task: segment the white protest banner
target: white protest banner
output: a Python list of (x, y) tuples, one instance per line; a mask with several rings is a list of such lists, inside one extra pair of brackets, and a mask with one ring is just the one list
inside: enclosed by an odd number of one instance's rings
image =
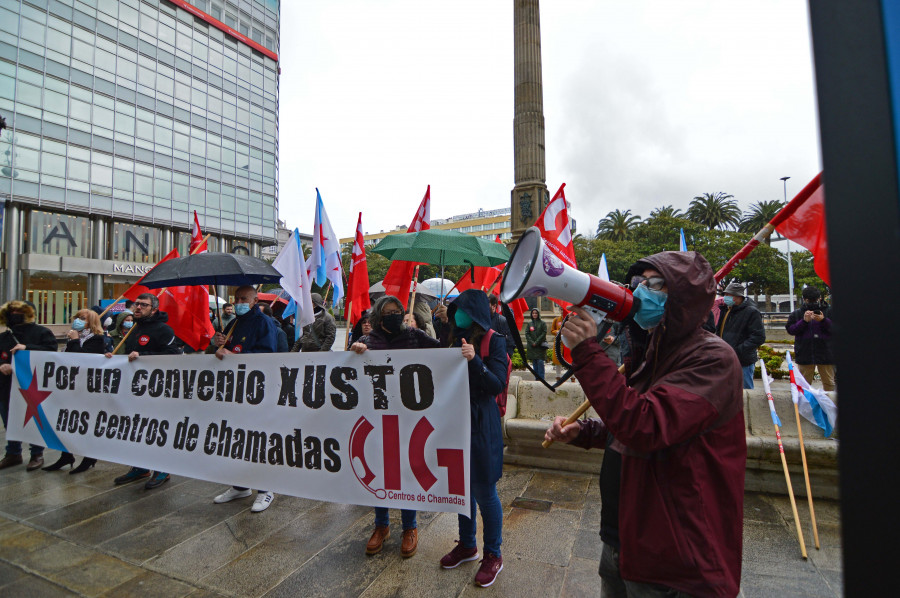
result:
[(332, 502), (468, 514), (470, 428), (467, 363), (457, 348), (389, 351), (298, 353), (227, 355), (222, 361), (211, 355), (143, 356), (129, 363), (127, 357), (23, 351), (15, 353), (8, 437), (78, 454), (195, 478)]

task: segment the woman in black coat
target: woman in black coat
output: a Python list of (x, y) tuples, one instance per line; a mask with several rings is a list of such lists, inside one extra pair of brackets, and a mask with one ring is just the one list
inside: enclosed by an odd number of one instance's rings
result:
[[(85, 353), (104, 354), (106, 350), (106, 339), (98, 315), (90, 309), (82, 309), (75, 314), (71, 330), (67, 334), (66, 352), (73, 353)], [(57, 471), (65, 466), (74, 464), (75, 458), (70, 452), (63, 452), (58, 460), (53, 464), (43, 468), (46, 471)], [(97, 459), (85, 456), (79, 465), (68, 473), (72, 474), (82, 473), (95, 465)]]

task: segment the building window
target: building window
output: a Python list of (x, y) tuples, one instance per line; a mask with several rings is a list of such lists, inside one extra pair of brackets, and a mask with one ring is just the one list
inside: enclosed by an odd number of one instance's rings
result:
[(161, 257), (161, 230), (150, 227), (123, 223), (115, 223), (112, 245), (112, 259), (116, 260), (149, 263), (157, 263)]
[(29, 224), (25, 244), (27, 253), (56, 255), (70, 257), (79, 257), (88, 258), (92, 257), (91, 242), (91, 222), (89, 218), (63, 214), (59, 214), (40, 211), (31, 211), (28, 216)]

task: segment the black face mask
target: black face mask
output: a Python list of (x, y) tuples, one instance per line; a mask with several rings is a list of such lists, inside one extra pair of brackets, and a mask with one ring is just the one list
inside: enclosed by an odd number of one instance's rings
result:
[(382, 326), (389, 334), (396, 334), (401, 330), (403, 321), (403, 314), (391, 314), (382, 317)]
[(24, 323), (24, 315), (17, 313), (9, 313), (6, 317), (8, 327), (14, 327)]

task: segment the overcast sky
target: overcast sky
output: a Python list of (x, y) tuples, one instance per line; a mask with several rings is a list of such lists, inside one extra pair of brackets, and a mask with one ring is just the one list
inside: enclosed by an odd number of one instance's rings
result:
[[(720, 190), (734, 195), (743, 210), (756, 201), (783, 198), (781, 176), (791, 176), (787, 190), (789, 199), (821, 170), (821, 162), (807, 6), (802, 0), (753, 2), (545, 0), (541, 5), (542, 46), (547, 185), (552, 195), (563, 181), (580, 233), (596, 230), (598, 220), (617, 207), (646, 217), (653, 208), (668, 204), (684, 210), (695, 195)], [(352, 237), (359, 211), (367, 233), (408, 225), (429, 183), (432, 187), (432, 219), (508, 206), (513, 182), (513, 0), (378, 0), (306, 0), (281, 2), (280, 157), (280, 218), (303, 232), (311, 232), (318, 186), (337, 236)]]

